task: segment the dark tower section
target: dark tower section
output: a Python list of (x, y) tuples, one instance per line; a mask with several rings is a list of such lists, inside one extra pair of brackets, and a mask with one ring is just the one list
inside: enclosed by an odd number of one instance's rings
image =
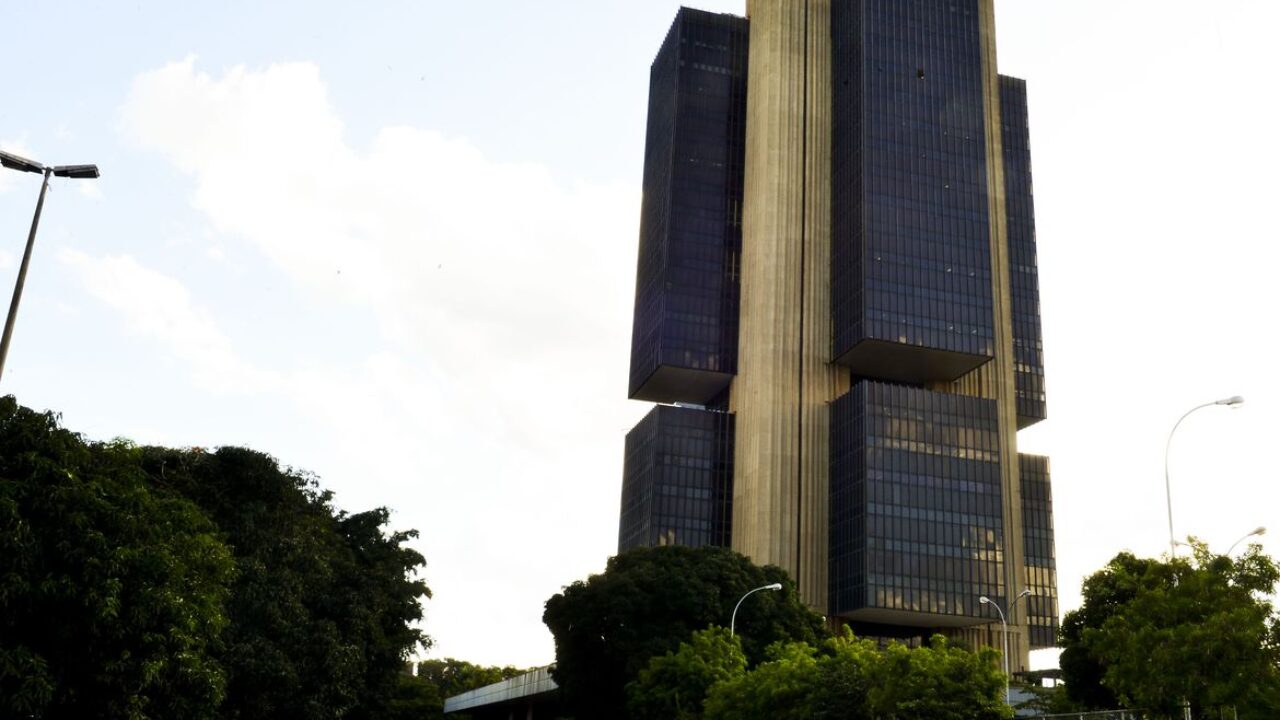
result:
[(994, 401), (864, 380), (832, 404), (831, 531), (830, 613), (858, 624), (939, 627), (972, 625), (985, 615), (978, 597), (1004, 598), (1002, 494), (997, 437), (997, 413)]
[(732, 510), (733, 415), (671, 406), (657, 406), (626, 437), (623, 487), (618, 551), (663, 545), (704, 546), (729, 546)]
[(725, 390), (736, 370), (738, 334), (738, 261), (741, 244), (748, 26), (745, 18), (682, 8), (652, 66), (629, 389), (630, 398), (659, 402), (707, 403)]
[(954, 380), (994, 356), (991, 265), (984, 134), (982, 66), (978, 0), (891, 2), (833, 2), (834, 124), (832, 287), (833, 359), (860, 376), (911, 383)]
[(1046, 404), (1039, 300), (1038, 277), (1026, 86), (1025, 80), (1000, 75), (1000, 95), (1010, 270), (1017, 413), (1019, 430), (1046, 418)]
[(1025, 571), (1025, 588), (1031, 590), (1031, 594), (1024, 599), (1029, 629), (1029, 646), (1034, 649), (1055, 647), (1058, 624), (1057, 589), (1051, 490), (1048, 457), (1020, 453), (1019, 458), (1023, 520)]

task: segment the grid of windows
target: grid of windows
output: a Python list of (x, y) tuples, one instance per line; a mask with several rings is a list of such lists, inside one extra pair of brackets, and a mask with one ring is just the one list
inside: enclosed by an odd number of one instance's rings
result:
[(1022, 501), (1025, 572), (1025, 587), (1033, 592), (1025, 599), (1031, 649), (1055, 647), (1058, 624), (1057, 591), (1051, 490), (1048, 457), (1020, 453), (1019, 458), (1020, 482)]
[(732, 497), (733, 416), (726, 413), (671, 406), (657, 406), (626, 436), (619, 538), (619, 553), (633, 548), (677, 544), (685, 546), (728, 546), (730, 542)]
[(833, 3), (834, 107), (832, 302), (835, 357), (840, 358), (866, 339), (981, 356), (993, 355), (993, 325), (978, 0), (865, 0)]
[(832, 404), (831, 443), (830, 614), (843, 616), (864, 608), (898, 610), (973, 617), (981, 616), (978, 597), (1004, 598), (1002, 498), (996, 403), (989, 400), (863, 380)]
[(1000, 75), (1000, 93), (1011, 286), (1011, 297), (1016, 383), (1016, 399), (1019, 429), (1046, 418), (1046, 408), (1038, 283), (1038, 277), (1026, 88), (1025, 80)]
[[(652, 66), (629, 393), (632, 398), (703, 403), (726, 385), (736, 370), (738, 313), (738, 261), (740, 253), (744, 162), (748, 25), (745, 18), (682, 8)], [(699, 372), (714, 377), (711, 382), (650, 384), (660, 371), (672, 368)]]

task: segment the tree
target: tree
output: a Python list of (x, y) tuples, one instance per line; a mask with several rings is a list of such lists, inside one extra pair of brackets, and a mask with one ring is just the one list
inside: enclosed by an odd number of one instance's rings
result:
[(556, 663), (551, 672), (571, 713), (584, 718), (626, 718), (624, 685), (636, 678), (651, 658), (677, 649), (695, 631), (728, 621), (737, 601), (749, 590), (775, 582), (783, 583), (783, 591), (755, 593), (738, 611), (737, 625), (749, 664), (763, 659), (765, 647), (776, 641), (792, 639), (811, 642), (825, 635), (824, 620), (801, 604), (793, 584), (782, 569), (773, 566), (757, 567), (743, 556), (724, 548), (693, 548), (672, 546), (634, 550), (610, 559), (604, 573), (574, 583), (547, 601), (543, 618), (556, 640)]
[(192, 503), (174, 494), (153, 491), (140, 467), (140, 451), (125, 442), (91, 443), (60, 427), (56, 415), (23, 409), (11, 395), (0, 399), (0, 716), (32, 718), (77, 717), (118, 718), (211, 718), (224, 695), (225, 673), (217, 658), (220, 634), (229, 623), (224, 609), (234, 572), (231, 555), (210, 523)]
[(204, 718), (361, 719), (385, 717), (414, 698), (399, 676), (410, 651), (430, 641), (414, 624), (422, 615), (419, 599), (430, 592), (414, 575), (424, 558), (406, 545), (415, 532), (386, 532), (390, 514), (384, 508), (351, 515), (337, 510), (312, 476), (281, 468), (270, 456), (236, 447), (212, 452), (136, 447), (127, 442), (89, 443), (59, 427), (55, 415), (35, 413), (0, 397), (0, 715), (7, 717)]
[[(393, 699), (382, 718), (386, 720), (434, 720), (444, 717), (443, 711), (444, 701), (450, 697), (521, 675), (528, 671), (509, 666), (501, 667), (482, 666), (451, 658), (426, 660), (417, 663), (415, 676), (404, 672), (399, 677), (398, 687)], [(465, 715), (449, 716), (465, 720), (470, 716)]]
[(1012, 716), (1012, 712), (1004, 701), (1004, 676), (998, 666), (998, 654), (993, 648), (982, 648), (977, 653), (950, 645), (942, 635), (934, 635), (928, 646), (911, 649), (896, 643), (889, 645), (870, 694), (875, 717), (891, 717), (897, 720), (1001, 720)]
[(895, 642), (881, 652), (873, 642), (848, 635), (827, 640), (819, 649), (798, 642), (777, 647), (774, 658), (742, 676), (714, 686), (706, 703), (706, 720), (870, 720), (877, 717), (898, 720), (1002, 720), (1013, 715), (1003, 701), (1003, 676), (998, 669), (994, 650), (986, 649), (976, 653), (948, 645), (943, 637), (935, 636), (928, 647), (910, 649)]
[(404, 545), (416, 532), (383, 532), (389, 518), (385, 508), (352, 515), (334, 509), (330, 492), (321, 490), (315, 477), (280, 467), (271, 456), (241, 448), (221, 448), (215, 452), (145, 448), (144, 465), (156, 486), (189, 497), (217, 524), (233, 551), (239, 569), (228, 607), (229, 620), (222, 659), (230, 677), (222, 717), (242, 720), (260, 718), (312, 720), (380, 717), (403, 689), (399, 677), (405, 660), (416, 645), (430, 642), (412, 623), (421, 618), (420, 596), (431, 597), (427, 585), (411, 576), (425, 562), (420, 554)]
[(1158, 560), (1138, 558), (1127, 552), (1122, 552), (1110, 561), (1104, 568), (1085, 579), (1082, 589), (1082, 607), (1064, 614), (1059, 638), (1062, 649), (1059, 661), (1064, 676), (1067, 696), (1072, 701), (1087, 709), (1101, 710), (1118, 708), (1120, 701), (1114, 692), (1102, 682), (1106, 670), (1085, 637), (1086, 630), (1101, 627), (1136, 597), (1141, 579), (1152, 566), (1160, 564)]
[(650, 659), (648, 666), (640, 672), (638, 678), (627, 685), (627, 704), (630, 717), (640, 720), (696, 720), (703, 717), (703, 704), (711, 688), (719, 683), (742, 676), (746, 671), (746, 658), (742, 651), (740, 639), (731, 635), (728, 629), (717, 626), (694, 632), (689, 642), (681, 643), (677, 651)]
[(440, 720), (443, 716), (443, 704), (444, 700), (435, 684), (422, 677), (404, 673), (399, 676), (396, 691), (386, 706), (382, 720)]
[(1084, 627), (1079, 647), (1102, 669), (1101, 685), (1115, 693), (1121, 704), (1171, 713), (1180, 701), (1188, 702), (1197, 716), (1208, 708), (1234, 706), (1242, 717), (1270, 718), (1280, 715), (1280, 629), (1266, 596), (1272, 593), (1280, 576), (1280, 566), (1253, 546), (1238, 560), (1210, 554), (1203, 544), (1193, 542), (1193, 558), (1138, 561), (1124, 553), (1088, 581), (1131, 589), (1131, 596), (1112, 607), (1100, 624)]
[[(712, 688), (705, 702), (706, 720), (807, 720), (812, 717), (811, 701), (820, 690), (820, 675), (816, 650), (811, 644), (802, 642), (780, 643), (772, 648), (770, 658), (745, 674), (718, 684)], [(854, 705), (850, 707), (849, 718), (858, 718)]]
[(483, 666), (452, 658), (421, 660), (417, 665), (417, 676), (434, 687), (442, 700), (482, 687), (516, 677), (529, 671), (509, 666), (502, 667), (492, 666)]

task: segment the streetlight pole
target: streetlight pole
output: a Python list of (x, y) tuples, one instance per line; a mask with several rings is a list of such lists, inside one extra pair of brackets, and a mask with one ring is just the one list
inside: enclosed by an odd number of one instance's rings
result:
[(2, 377), (28, 269), (41, 214), (51, 175), (74, 178), (93, 179), (99, 177), (99, 171), (96, 165), (47, 166), (0, 150), (0, 165), (15, 170), (43, 174), (43, 180), (37, 203), (2, 335), (0, 335), (0, 379)]
[[(1010, 677), (1009, 654), (1007, 623), (1004, 611), (997, 602), (986, 596), (980, 596), (979, 600), (981, 604), (990, 605), (996, 609), (999, 615), (1002, 626), (1003, 644), (1003, 660), (1005, 679), (1005, 696), (1007, 705), (1011, 705), (1010, 692)], [(1010, 604), (1010, 613), (1019, 599), (1032, 593), (1029, 589), (1021, 592)]]
[(735, 628), (736, 616), (738, 609), (744, 600), (753, 593), (763, 590), (770, 590), (777, 591), (782, 589), (781, 583), (773, 583), (768, 585), (762, 586), (751, 590), (744, 594), (735, 605), (734, 609), (731, 616), (731, 637), (733, 637)]
[(1171, 488), (1169, 478), (1169, 454), (1173, 437), (1180, 424), (1190, 415), (1196, 411), (1203, 408), (1221, 405), (1231, 407), (1239, 407), (1245, 400), (1240, 395), (1227, 398), (1199, 405), (1188, 410), (1175, 424), (1169, 434), (1166, 445), (1165, 464), (1165, 472), (1168, 520), (1170, 547), (1170, 558), (1176, 557), (1176, 542), (1174, 535), (1172, 515)]

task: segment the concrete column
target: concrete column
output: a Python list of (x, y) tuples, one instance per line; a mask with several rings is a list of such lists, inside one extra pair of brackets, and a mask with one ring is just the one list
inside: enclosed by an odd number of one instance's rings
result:
[(831, 89), (830, 0), (751, 0), (747, 6), (751, 18), (738, 371), (730, 397), (736, 420), (733, 547), (759, 563), (774, 563), (788, 570), (798, 582), (802, 599), (820, 612), (827, 612), (829, 404), (848, 377), (828, 363), (830, 348)]
[[(1025, 580), (1020, 478), (1017, 445), (1016, 387), (1012, 330), (1011, 287), (1002, 143), (999, 83), (997, 71), (994, 0), (980, 0), (981, 23), (983, 98), (990, 224), (995, 342), (995, 359), (981, 370), (988, 372), (986, 385), (992, 390), (997, 403), (1002, 473), (1005, 577), (1006, 597), (1011, 601), (1025, 586)], [(1025, 603), (1019, 602), (1014, 608), (1007, 608), (1010, 651), (1010, 667), (1015, 672), (1029, 669), (1029, 654), (1027, 643)]]

